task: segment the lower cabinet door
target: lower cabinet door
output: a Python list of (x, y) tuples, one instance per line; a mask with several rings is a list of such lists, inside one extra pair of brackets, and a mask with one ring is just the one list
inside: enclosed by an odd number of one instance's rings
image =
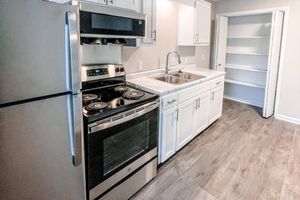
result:
[(209, 124), (213, 123), (215, 121), (219, 118), (220, 118), (222, 114), (223, 100), (224, 85), (223, 85), (211, 90), (210, 99), (210, 105), (209, 120)]
[(207, 93), (200, 95), (197, 97), (196, 98), (196, 103), (195, 110), (193, 115), (193, 119), (194, 135), (195, 136), (197, 135), (202, 131), (208, 126), (208, 121), (210, 105), (210, 92), (207, 92)]
[(160, 136), (161, 138), (160, 142), (161, 146), (160, 153), (160, 163), (164, 162), (173, 155), (176, 151), (176, 143), (177, 123), (177, 106), (175, 106), (161, 113), (161, 126), (160, 128), (161, 132)]
[(184, 146), (186, 144), (192, 139), (194, 135), (193, 124), (193, 115), (195, 104), (195, 100), (194, 98), (192, 99), (187, 101), (179, 105), (178, 106), (178, 126), (177, 135), (176, 146), (176, 150), (178, 150)]

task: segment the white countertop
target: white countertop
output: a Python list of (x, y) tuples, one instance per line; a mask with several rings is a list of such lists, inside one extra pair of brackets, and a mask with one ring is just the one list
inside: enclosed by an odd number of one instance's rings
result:
[(220, 76), (226, 75), (225, 74), (225, 72), (221, 71), (205, 69), (206, 68), (199, 68), (195, 66), (197, 65), (189, 65), (187, 66), (183, 66), (171, 67), (171, 72), (176, 71), (180, 69), (185, 72), (193, 73), (194, 74), (206, 76), (205, 78), (198, 80), (193, 81), (179, 85), (176, 85), (157, 80), (151, 77), (159, 75), (164, 73), (164, 69), (160, 69), (143, 72), (138, 73), (130, 74), (127, 75), (127, 82), (128, 82), (138, 88), (143, 90), (157, 94), (161, 96), (166, 94), (180, 90), (197, 84), (211, 80)]

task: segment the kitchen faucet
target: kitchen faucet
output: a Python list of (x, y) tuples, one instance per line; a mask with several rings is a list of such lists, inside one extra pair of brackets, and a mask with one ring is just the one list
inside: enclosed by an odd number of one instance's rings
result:
[(176, 51), (172, 51), (168, 53), (167, 56), (166, 65), (165, 69), (165, 73), (168, 74), (169, 70), (169, 56), (172, 54), (176, 54), (178, 58), (178, 62), (180, 65), (182, 61), (181, 60), (180, 54)]

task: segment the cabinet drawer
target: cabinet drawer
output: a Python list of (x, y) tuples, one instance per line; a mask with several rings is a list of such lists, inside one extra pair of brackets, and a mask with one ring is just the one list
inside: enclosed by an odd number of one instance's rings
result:
[(215, 88), (216, 87), (220, 86), (224, 84), (225, 78), (226, 77), (222, 76), (221, 77), (211, 80), (211, 89)]
[(174, 93), (161, 97), (161, 109), (164, 110), (165, 110), (173, 106), (176, 106), (178, 103), (178, 93), (176, 93), (178, 92)]
[(203, 83), (190, 87), (179, 92), (178, 99), (179, 97), (179, 103), (181, 103), (189, 99), (207, 91), (210, 90), (210, 82), (207, 82)]

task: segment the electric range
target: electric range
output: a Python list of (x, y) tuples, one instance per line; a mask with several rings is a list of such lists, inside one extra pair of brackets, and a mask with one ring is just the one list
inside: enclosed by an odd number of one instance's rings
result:
[[(89, 199), (128, 199), (148, 182), (156, 176), (157, 158), (157, 151), (159, 119), (159, 96), (146, 92), (127, 84), (126, 81), (124, 66), (119, 64), (94, 64), (82, 66), (82, 82), (85, 148), (87, 181), (87, 188)], [(121, 194), (121, 197), (117, 196)]]

